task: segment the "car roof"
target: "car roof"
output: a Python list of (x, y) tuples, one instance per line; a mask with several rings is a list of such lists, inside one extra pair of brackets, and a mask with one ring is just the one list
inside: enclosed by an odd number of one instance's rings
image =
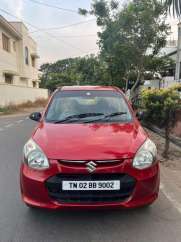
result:
[(115, 91), (119, 91), (121, 90), (117, 87), (111, 86), (62, 86), (64, 87), (61, 87), (57, 90), (66, 91), (82, 91), (86, 90), (85, 91), (89, 90), (90, 91), (96, 90), (109, 91), (107, 90)]

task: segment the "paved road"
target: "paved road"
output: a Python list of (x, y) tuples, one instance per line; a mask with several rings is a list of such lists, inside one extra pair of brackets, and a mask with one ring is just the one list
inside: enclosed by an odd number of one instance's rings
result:
[(181, 242), (181, 215), (173, 203), (166, 198), (161, 191), (160, 197), (156, 203), (149, 209), (144, 209), (113, 211), (87, 211), (64, 212), (32, 211), (25, 206), (21, 201), (19, 191), (19, 168), (22, 152), (22, 148), (29, 136), (35, 123), (29, 120), (25, 116), (19, 117), (0, 118), (0, 242), (90, 242)]

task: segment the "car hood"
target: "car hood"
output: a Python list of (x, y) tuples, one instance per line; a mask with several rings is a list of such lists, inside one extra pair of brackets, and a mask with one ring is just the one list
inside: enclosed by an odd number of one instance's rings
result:
[(143, 129), (137, 121), (132, 123), (116, 124), (115, 123), (109, 124), (60, 124), (40, 123), (38, 127), (35, 131), (32, 138), (42, 149), (49, 159), (81, 160), (101, 160), (133, 158), (136, 152), (146, 139), (147, 135)]

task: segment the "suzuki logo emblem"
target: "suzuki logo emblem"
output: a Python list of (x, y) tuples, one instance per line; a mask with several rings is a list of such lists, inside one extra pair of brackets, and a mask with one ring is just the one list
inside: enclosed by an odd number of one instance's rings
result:
[(87, 170), (91, 173), (95, 171), (96, 169), (97, 164), (95, 162), (91, 161), (86, 164), (87, 168)]

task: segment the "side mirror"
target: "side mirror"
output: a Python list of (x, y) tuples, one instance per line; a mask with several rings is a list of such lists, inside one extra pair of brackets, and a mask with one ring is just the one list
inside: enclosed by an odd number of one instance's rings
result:
[(42, 116), (40, 112), (33, 112), (35, 113), (30, 114), (29, 118), (34, 121), (39, 122)]
[(139, 121), (143, 120), (144, 116), (144, 112), (142, 111), (138, 111), (137, 113), (136, 111), (136, 116)]

